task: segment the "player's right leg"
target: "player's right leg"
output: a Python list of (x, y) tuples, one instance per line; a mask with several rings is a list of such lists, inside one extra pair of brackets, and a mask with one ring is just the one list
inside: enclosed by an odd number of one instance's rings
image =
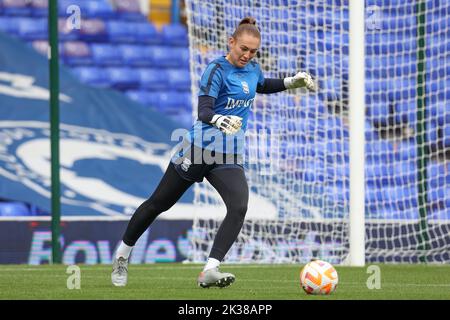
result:
[(203, 288), (214, 287), (227, 287), (236, 280), (233, 274), (219, 271), (219, 265), (235, 241), (242, 227), (247, 209), (249, 193), (248, 186), (245, 176), (244, 170), (240, 167), (233, 167), (221, 166), (220, 168), (212, 170), (206, 177), (213, 187), (218, 191), (224, 202), (227, 208), (227, 213), (219, 228), (214, 240), (212, 248), (207, 263), (197, 279), (198, 285)]
[(160, 213), (165, 212), (173, 206), (193, 183), (182, 178), (175, 169), (173, 164), (170, 163), (161, 181), (151, 197), (140, 205), (135, 212), (129, 222), (126, 230), (124, 234), (122, 242), (115, 254), (113, 261), (113, 268), (111, 276), (112, 283), (116, 286), (123, 286), (127, 285), (128, 265), (129, 256), (133, 247), (139, 238), (152, 223)]

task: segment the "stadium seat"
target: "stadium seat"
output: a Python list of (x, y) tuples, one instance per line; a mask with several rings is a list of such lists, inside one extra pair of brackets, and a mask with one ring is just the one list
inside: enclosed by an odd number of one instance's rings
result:
[(111, 2), (113, 7), (114, 7), (116, 12), (117, 18), (124, 20), (141, 21), (146, 21), (146, 17), (141, 13), (140, 8), (139, 1), (127, 0), (112, 0)]
[(395, 158), (397, 161), (412, 160), (417, 158), (417, 145), (415, 141), (405, 140), (396, 143), (397, 145), (395, 151), (394, 149), (395, 154)]
[(48, 16), (48, 0), (31, 0), (30, 3), (30, 5), (31, 15), (35, 17), (44, 17)]
[(108, 41), (112, 43), (133, 43), (135, 36), (131, 33), (133, 33), (132, 26), (130, 23), (119, 21), (112, 20), (105, 23), (106, 33), (107, 33)]
[(408, 209), (417, 208), (418, 204), (418, 195), (417, 186), (414, 185), (410, 186), (385, 186), (383, 189), (383, 194), (382, 205), (386, 207), (391, 209), (392, 218), (411, 219), (418, 218), (410, 215), (415, 213)]
[(320, 96), (321, 97), (326, 101), (338, 101), (342, 100), (342, 95), (343, 87), (342, 89), (343, 84), (341, 79), (339, 79), (331, 77), (328, 77), (322, 80), (319, 80)]
[(139, 77), (139, 85), (141, 89), (152, 90), (161, 90), (168, 89), (168, 83), (167, 79), (166, 70), (161, 68), (140, 68), (136, 70)]
[(192, 111), (180, 110), (178, 110), (176, 114), (168, 114), (168, 115), (175, 123), (179, 124), (180, 127), (188, 129), (192, 126), (193, 122)]
[(63, 43), (61, 53), (64, 63), (70, 65), (89, 65), (93, 64), (93, 60), (91, 55), (91, 51), (89, 46), (87, 43), (79, 41), (68, 41)]
[(30, 216), (31, 212), (27, 205), (23, 203), (19, 202), (0, 202), (0, 216), (6, 217), (7, 216)]
[(163, 91), (155, 91), (151, 93), (151, 102), (154, 107), (165, 113), (172, 112), (172, 113), (177, 110), (180, 110), (180, 96), (177, 91), (169, 90)]
[(42, 40), (48, 38), (47, 19), (43, 18), (36, 19), (30, 18), (17, 18), (17, 34), (21, 39), (26, 40)]
[(187, 47), (176, 47), (178, 48), (174, 48), (175, 54), (177, 58), (178, 62), (181, 67), (185, 67), (189, 69), (190, 63), (190, 57), (189, 48)]
[(188, 46), (188, 32), (186, 26), (180, 23), (174, 24), (170, 23), (172, 24), (164, 24), (161, 30), (161, 35), (163, 42), (163, 44), (167, 45), (178, 46)]
[(151, 103), (151, 94), (149, 91), (143, 90), (129, 90), (124, 93), (129, 97), (129, 98), (145, 106), (149, 106)]
[(59, 18), (58, 21), (58, 35), (59, 41), (74, 41), (79, 39), (80, 37), (80, 30), (76, 28), (75, 28), (64, 18)]
[(73, 8), (77, 7), (76, 10), (80, 9), (79, 10), (82, 18), (110, 19), (115, 17), (115, 13), (112, 6), (108, 0), (58, 0), (58, 15), (61, 17), (67, 17), (76, 11), (73, 10)]
[[(153, 44), (155, 45), (162, 44), (162, 40), (161, 35), (154, 24), (149, 21), (144, 22), (128, 22), (128, 30), (130, 31), (130, 35), (133, 43)], [(187, 43), (184, 45), (187, 46)]]
[(429, 188), (437, 188), (444, 185), (450, 185), (450, 165), (448, 168), (448, 164), (442, 162), (434, 161), (430, 161), (427, 166), (427, 182)]
[(119, 48), (119, 52), (122, 58), (124, 65), (134, 67), (149, 67), (153, 66), (152, 56), (151, 56), (147, 46), (135, 45), (125, 45), (123, 44), (118, 46)]
[(11, 16), (29, 16), (31, 11), (30, 7), (28, 5), (28, 1), (26, 0), (2, 0), (2, 10), (4, 15)]
[(428, 202), (432, 205), (437, 205), (441, 204), (442, 206), (447, 203), (447, 199), (450, 199), (449, 194), (450, 196), (450, 186), (446, 185), (441, 185), (439, 186), (433, 187), (429, 187), (427, 190), (427, 198)]
[[(47, 57), (48, 55), (48, 51), (49, 47), (48, 42), (47, 40), (35, 40), (30, 43), (33, 49), (35, 50), (42, 55)], [(61, 50), (62, 46), (60, 42), (59, 47), (59, 52), (63, 52)]]
[(177, 93), (181, 108), (184, 110), (189, 112), (192, 113), (193, 105), (192, 98), (193, 100), (192, 93), (189, 91), (182, 91), (184, 92), (179, 92)]
[(426, 141), (430, 143), (437, 143), (438, 141), (438, 125), (435, 120), (428, 120), (426, 124)]
[(183, 62), (181, 57), (172, 47), (168, 46), (151, 46), (147, 48), (150, 50), (150, 54), (152, 57), (152, 61), (156, 67), (157, 66), (167, 68), (175, 68), (182, 67)]
[(131, 89), (134, 88), (138, 88), (139, 84), (139, 77), (137, 73), (133, 69), (126, 67), (110, 67), (104, 68), (112, 87), (121, 90)]
[(444, 208), (440, 208), (429, 213), (428, 218), (431, 220), (450, 220), (450, 207), (446, 207)]
[(167, 69), (166, 73), (169, 87), (175, 90), (181, 91), (188, 90), (190, 89), (191, 83), (190, 77), (190, 73), (188, 69)]
[(443, 129), (443, 139), (444, 147), (449, 148), (450, 148), (450, 123), (445, 123)]
[(0, 32), (3, 32), (12, 35), (17, 35), (18, 31), (18, 19), (14, 17), (4, 17), (0, 16)]
[(118, 50), (116, 46), (112, 44), (94, 43), (90, 46), (91, 49), (92, 61), (95, 65), (100, 66), (118, 66), (122, 64), (122, 58), (120, 50)]
[(394, 165), (391, 163), (387, 164), (383, 164), (378, 162), (368, 161), (366, 164), (366, 178), (368, 183), (374, 186), (381, 188), (392, 184), (392, 180), (394, 176), (395, 172)]
[(83, 83), (98, 87), (109, 87), (111, 84), (106, 73), (102, 68), (94, 67), (88, 67), (82, 66), (84, 67), (75, 67), (71, 69), (72, 73)]
[(417, 122), (417, 102), (413, 100), (409, 99), (405, 100), (400, 100), (396, 102), (395, 103), (395, 118), (396, 122), (401, 123), (407, 123), (411, 125), (415, 125)]
[(83, 19), (83, 23), (81, 23), (81, 28), (79, 31), (79, 35), (80, 39), (86, 41), (105, 42), (107, 39), (106, 25), (104, 21), (100, 19)]
[(396, 186), (409, 185), (417, 185), (417, 165), (414, 159), (407, 161), (398, 161), (394, 162), (393, 166), (394, 174), (393, 178)]
[(427, 119), (434, 121), (436, 125), (438, 124), (442, 126), (445, 123), (450, 123), (450, 113), (446, 112), (447, 108), (447, 107), (446, 103), (444, 99), (439, 99), (439, 96), (435, 95), (431, 95), (428, 100), (427, 98), (426, 105), (426, 111), (425, 109)]
[[(447, 17), (448, 14), (444, 16), (442, 16), (436, 15), (432, 13), (433, 14), (427, 14), (426, 20), (427, 22), (425, 27), (428, 34), (434, 35), (441, 32), (446, 32), (450, 27), (450, 23), (448, 18)], [(435, 8), (431, 9), (435, 11)]]
[[(85, 17), (90, 18), (107, 19), (111, 19), (115, 17), (115, 13), (109, 1), (101, 0), (84, 0), (80, 1), (68, 0), (67, 2), (70, 4), (74, 4), (79, 6), (82, 14)], [(63, 3), (65, 2), (67, 1), (63, 1)]]
[(426, 59), (426, 70), (429, 81), (441, 81), (445, 79), (446, 75), (450, 74), (450, 63), (447, 63), (447, 59), (442, 57), (430, 57)]
[(368, 108), (367, 109), (368, 115), (372, 121), (383, 125), (387, 125), (388, 123), (389, 118), (390, 114), (389, 105), (388, 103), (374, 103), (366, 107)]
[(390, 141), (379, 139), (381, 140), (377, 140), (369, 141), (366, 145), (366, 155), (367, 163), (370, 164), (391, 163), (394, 161), (394, 151), (392, 143)]

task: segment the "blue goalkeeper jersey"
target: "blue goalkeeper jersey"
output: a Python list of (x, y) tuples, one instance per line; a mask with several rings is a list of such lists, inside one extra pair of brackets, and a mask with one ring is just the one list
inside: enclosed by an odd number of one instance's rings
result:
[(264, 77), (258, 63), (251, 60), (244, 68), (239, 68), (233, 65), (224, 57), (220, 57), (209, 64), (201, 77), (200, 85), (199, 96), (206, 95), (216, 98), (214, 109), (215, 114), (228, 115), (234, 115), (242, 118), (242, 129), (236, 135), (226, 135), (213, 125), (197, 120), (191, 129), (188, 136), (188, 140), (195, 145), (204, 149), (214, 150), (217, 152), (226, 153), (243, 154), (244, 136), (247, 126), (247, 122), (250, 110), (255, 98), (257, 86), (264, 84)]

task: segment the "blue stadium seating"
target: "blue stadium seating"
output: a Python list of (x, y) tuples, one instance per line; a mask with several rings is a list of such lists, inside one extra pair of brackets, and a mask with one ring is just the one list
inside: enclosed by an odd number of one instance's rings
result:
[(4, 15), (13, 16), (29, 16), (31, 11), (30, 7), (28, 5), (28, 1), (26, 0), (2, 0), (2, 11)]
[(135, 45), (119, 45), (119, 52), (122, 58), (123, 63), (127, 66), (136, 67), (150, 67), (154, 66), (152, 59), (151, 53), (147, 46)]
[(407, 100), (401, 100), (397, 102), (395, 102), (395, 119), (397, 123), (408, 123), (414, 126), (417, 122), (417, 106), (416, 108), (417, 103), (415, 100), (409, 99)]
[[(431, 58), (427, 58), (425, 62), (426, 64), (426, 68), (428, 79), (432, 81), (440, 81), (446, 77), (446, 74), (450, 74), (450, 64), (446, 63), (447, 59), (443, 57), (433, 57)], [(446, 66), (445, 68), (443, 67)]]
[(94, 43), (90, 45), (92, 58), (93, 63), (99, 66), (118, 66), (122, 64), (122, 57), (121, 53), (117, 48), (117, 47), (111, 44)]
[(30, 4), (31, 14), (32, 16), (37, 17), (44, 17), (48, 16), (48, 0), (31, 0)]
[(6, 33), (13, 35), (17, 35), (18, 31), (18, 25), (17, 18), (8, 17), (4, 16), (0, 16), (0, 31)]
[(32, 215), (30, 210), (28, 206), (26, 204), (19, 202), (0, 202), (0, 216), (6, 217), (9, 216), (27, 216)]
[(139, 86), (141, 89), (154, 90), (165, 90), (168, 86), (168, 77), (166, 74), (166, 69), (160, 68), (139, 68), (135, 70), (139, 76)]
[(79, 41), (67, 41), (62, 44), (62, 49), (60, 52), (64, 63), (72, 66), (77, 65), (89, 65), (93, 64), (93, 61), (90, 47), (87, 43)]
[(124, 93), (129, 97), (129, 98), (145, 106), (147, 106), (151, 105), (152, 100), (152, 96), (150, 92), (145, 90), (129, 90)]
[(445, 207), (447, 208), (440, 208), (430, 213), (428, 217), (431, 220), (450, 220), (450, 207)]
[(395, 150), (394, 149), (395, 155), (396, 162), (397, 161), (412, 160), (416, 159), (417, 155), (417, 144), (413, 141), (407, 140), (397, 141), (397, 146)]
[[(47, 40), (35, 40), (29, 43), (29, 46), (30, 44), (32, 48), (42, 55), (47, 57), (48, 55), (48, 51), (49, 47), (48, 42)], [(60, 42), (59, 45), (59, 52), (62, 52), (62, 46)]]
[(82, 4), (81, 9), (86, 15), (90, 17), (94, 17), (106, 19), (112, 19), (116, 16), (115, 12), (113, 8), (108, 0), (92, 0), (90, 1), (86, 1)]
[(131, 88), (137, 88), (139, 85), (139, 77), (137, 73), (133, 69), (126, 67), (110, 67), (104, 68), (112, 87), (121, 90), (125, 90)]
[(108, 76), (104, 70), (104, 69), (96, 67), (90, 67), (85, 66), (81, 67), (76, 67), (72, 68), (72, 71), (83, 83), (99, 87), (109, 87), (111, 84), (109, 80)]
[(106, 24), (103, 20), (95, 18), (96, 19), (83, 19), (83, 22), (81, 23), (81, 27), (79, 31), (79, 39), (86, 41), (105, 42), (107, 39)]
[(146, 21), (146, 17), (140, 12), (140, 6), (138, 1), (122, 0), (112, 0), (112, 4), (115, 9), (116, 13), (116, 17), (123, 20), (134, 21)]
[(71, 25), (65, 18), (59, 18), (58, 21), (58, 35), (59, 41), (74, 41), (79, 39), (80, 37), (80, 30)]
[(415, 159), (408, 161), (397, 161), (393, 163), (394, 169), (394, 174), (393, 178), (396, 186), (409, 185), (417, 185), (417, 165)]
[(427, 182), (429, 187), (434, 188), (435, 188), (448, 184), (450, 185), (450, 165), (440, 162), (435, 161), (431, 161), (427, 166)]
[(426, 115), (428, 118), (433, 120), (436, 124), (441, 126), (445, 124), (446, 123), (450, 123), (450, 113), (446, 112), (448, 105), (444, 102), (449, 100), (447, 99), (443, 99), (443, 97), (436, 94), (437, 95), (431, 98), (436, 98), (437, 102), (427, 100), (429, 102), (426, 107)]
[(376, 121), (378, 123), (383, 125), (387, 125), (388, 123), (389, 118), (390, 114), (389, 108), (389, 104), (385, 103), (374, 103), (368, 106), (367, 107), (367, 111), (372, 121)]
[(182, 67), (183, 63), (182, 56), (180, 56), (176, 50), (169, 46), (151, 46), (147, 49), (150, 50), (150, 54), (152, 57), (152, 62), (155, 66), (159, 66), (165, 68), (175, 68)]
[(394, 149), (391, 141), (381, 139), (379, 140), (368, 141), (366, 144), (366, 158), (368, 164), (374, 164), (378, 165), (381, 163), (392, 163), (394, 160)]
[(386, 187), (384, 186), (392, 185), (392, 180), (395, 173), (395, 169), (392, 163), (385, 164), (380, 166), (379, 162), (368, 161), (366, 164), (366, 179), (368, 184), (374, 186), (381, 188)]
[(133, 26), (129, 23), (121, 21), (106, 21), (105, 25), (107, 37), (109, 42), (114, 43), (132, 43), (135, 37), (133, 34)]
[(180, 24), (167, 24), (162, 27), (161, 34), (163, 42), (164, 45), (175, 46), (188, 46), (188, 40), (187, 29), (184, 25)]
[[(126, 22), (129, 26), (129, 30), (131, 31), (131, 38), (133, 43), (152, 44), (162, 44), (163, 41), (162, 36), (153, 23), (149, 22)], [(185, 36), (187, 39), (187, 30), (185, 30)], [(185, 45), (187, 48), (187, 43)]]
[(16, 18), (14, 24), (13, 22), (13, 27), (16, 27), (15, 31), (19, 37), (26, 41), (33, 40), (40, 40), (47, 39), (48, 36), (47, 21), (46, 19), (39, 19), (27, 18)]
[(168, 83), (169, 87), (182, 91), (185, 90), (189, 90), (191, 85), (190, 77), (190, 73), (189, 70), (185, 69), (167, 69), (166, 76), (167, 74)]
[(444, 147), (449, 148), (450, 148), (450, 123), (445, 123), (443, 129), (443, 140)]

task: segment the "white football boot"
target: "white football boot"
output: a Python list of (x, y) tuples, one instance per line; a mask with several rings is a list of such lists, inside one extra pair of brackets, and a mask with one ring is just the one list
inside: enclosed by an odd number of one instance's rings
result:
[(128, 260), (123, 257), (119, 257), (119, 258), (114, 259), (112, 272), (111, 276), (112, 284), (116, 286), (126, 286), (127, 282), (128, 268)]
[(218, 267), (201, 272), (197, 280), (199, 286), (203, 288), (207, 288), (215, 286), (222, 288), (228, 286), (235, 281), (235, 276), (230, 273), (223, 273), (219, 271)]

